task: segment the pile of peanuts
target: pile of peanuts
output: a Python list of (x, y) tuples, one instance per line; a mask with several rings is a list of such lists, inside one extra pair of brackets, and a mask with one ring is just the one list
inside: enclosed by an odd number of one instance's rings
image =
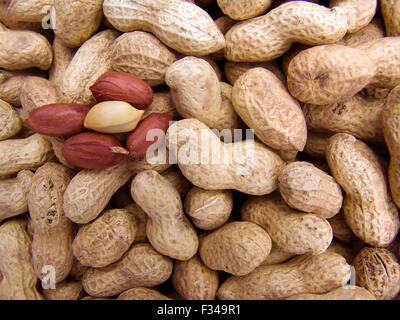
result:
[[(102, 299), (139, 300), (396, 300), (400, 292), (400, 243), (399, 239), (400, 173), (400, 0), (332, 0), (328, 1), (242, 0), (17, 0), (0, 2), (0, 299), (97, 300)], [(237, 133), (250, 132), (254, 135), (235, 137)]]

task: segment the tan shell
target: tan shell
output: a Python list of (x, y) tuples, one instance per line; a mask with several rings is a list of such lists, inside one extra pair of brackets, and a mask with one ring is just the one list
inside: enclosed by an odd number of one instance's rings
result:
[(398, 152), (400, 144), (399, 133), (399, 128), (398, 124), (400, 120), (400, 105), (399, 101), (400, 95), (400, 86), (398, 86), (392, 90), (386, 101), (386, 105), (382, 114), (382, 124), (385, 141), (391, 156), (388, 171), (388, 176), (391, 194), (395, 203), (400, 207), (400, 184), (398, 179), (400, 172), (400, 158)]
[(73, 262), (72, 247), (72, 243), (74, 234), (71, 225), (67, 225), (62, 230), (58, 230), (51, 232), (40, 232), (35, 230), (33, 237), (32, 248), (32, 263), (36, 274), (39, 279), (44, 280), (48, 274), (47, 266), (53, 267), (55, 271), (55, 280), (57, 284), (62, 281), (67, 277), (71, 270)]
[[(42, 70), (47, 70), (50, 68), (53, 58), (51, 46), (47, 39), (42, 35), (36, 32), (30, 31), (21, 31), (7, 30), (5, 31), (0, 29), (0, 68), (11, 70), (21, 70), (36, 67)], [(22, 47), (21, 44), (25, 44)]]
[(4, 8), (2, 7), (9, 19), (20, 22), (41, 22), (43, 18), (47, 15), (46, 9), (50, 7), (53, 3), (53, 0), (13, 0), (9, 1), (4, 1), (6, 7)]
[(191, 220), (196, 227), (203, 230), (212, 230), (221, 227), (227, 221), (231, 214), (233, 207), (233, 194), (231, 190), (206, 190), (196, 187), (192, 187), (186, 196), (184, 202), (185, 213), (191, 218)]
[[(254, 62), (271, 61), (283, 55), (291, 46), (293, 42), (301, 43), (307, 45), (314, 45), (335, 43), (341, 39), (346, 33), (348, 29), (347, 17), (342, 9), (338, 8), (331, 9), (315, 4), (302, 1), (294, 1), (282, 5), (270, 11), (265, 15), (247, 20), (247, 21), (235, 25), (229, 30), (225, 36), (226, 40), (225, 57), (229, 60), (235, 62)], [(298, 21), (303, 21), (299, 25)]]
[(159, 40), (153, 35), (149, 33), (140, 31), (126, 32), (116, 39), (112, 47), (112, 52), (111, 57), (113, 70), (130, 74), (145, 81), (151, 86), (156, 86), (164, 83), (165, 79), (165, 74), (168, 68), (176, 59), (175, 54)]
[(247, 275), (260, 265), (270, 253), (272, 245), (271, 239), (267, 232), (262, 228), (254, 223), (243, 221), (229, 222), (217, 230), (211, 232), (203, 237), (200, 242), (199, 253), (201, 259), (207, 267), (213, 270), (217, 270), (224, 271), (233, 275), (240, 276)]
[(203, 10), (194, 4), (188, 2), (177, 0), (157, 0), (150, 2), (142, 0), (104, 0), (103, 7), (104, 14), (109, 22), (118, 30), (123, 32), (127, 32), (135, 30), (141, 30), (151, 32), (165, 44), (169, 47), (178, 51), (186, 55), (192, 55), (203, 56), (219, 50), (223, 48), (225, 44), (224, 37), (210, 16)]
[(318, 158), (325, 159), (326, 152), (326, 148), (328, 144), (328, 141), (331, 135), (332, 134), (327, 134), (316, 132), (310, 131), (310, 128), (308, 131), (307, 140), (306, 144), (304, 148), (304, 153), (312, 157)]
[(390, 243), (394, 239), (398, 232), (400, 223), (397, 210), (390, 196), (385, 172), (387, 171), (382, 165), (381, 159), (365, 144), (361, 141), (348, 134), (336, 134), (330, 138), (329, 144), (327, 150), (327, 160), (333, 176), (346, 193), (344, 201), (343, 211), (346, 222), (356, 236), (368, 244), (378, 246), (384, 246)]
[(29, 210), (35, 232), (42, 232), (59, 231), (71, 223), (64, 213), (63, 206), (63, 196), (66, 189), (71, 180), (71, 174), (68, 169), (61, 165), (53, 162), (48, 162), (36, 170), (28, 195), (28, 202)]
[(4, 155), (0, 158), (0, 177), (2, 177), (16, 173), (22, 170), (33, 170), (37, 168), (53, 157), (51, 144), (42, 136), (38, 134), (36, 134), (24, 139), (9, 139), (4, 141), (0, 141), (0, 154)]
[(93, 34), (96, 32), (100, 25), (102, 14), (102, 0), (88, 0), (84, 1), (64, 0), (54, 0), (54, 6), (56, 17), (54, 32), (56, 36), (62, 40), (67, 47), (78, 47)]
[(289, 207), (280, 196), (278, 192), (265, 197), (252, 197), (245, 202), (241, 209), (241, 213), (243, 221), (250, 221), (263, 227), (269, 234), (273, 242), (277, 244), (280, 248), (287, 252), (300, 255), (309, 253), (314, 254), (319, 254), (324, 252), (329, 246), (332, 240), (333, 235), (332, 230), (327, 220), (314, 214), (303, 213)]
[[(222, 33), (224, 36), (227, 32), (227, 31), (237, 22), (224, 15), (214, 20), (215, 23)], [(225, 50), (221, 49), (220, 50), (209, 55), (209, 57), (216, 61), (221, 61), (225, 60), (224, 51)]]
[(272, 0), (260, 0), (262, 1), (254, 0), (217, 0), (218, 5), (224, 14), (228, 15), (231, 18), (235, 20), (245, 20), (259, 15), (265, 12), (272, 4)]
[(38, 69), (27, 69), (20, 71), (14, 71), (0, 70), (0, 99), (1, 99), (15, 106), (19, 106), (21, 105), (20, 101), (19, 96), (20, 89), (25, 80), (27, 76), (36, 76), (45, 77), (44, 73)]
[(151, 287), (156, 286), (166, 281), (172, 275), (173, 263), (169, 258), (158, 253), (148, 244), (136, 244), (117, 262), (109, 266), (102, 268), (90, 268), (85, 274), (82, 280), (82, 284), (86, 292), (93, 297), (110, 297), (118, 294), (128, 289), (135, 287)]
[(216, 293), (219, 285), (219, 273), (210, 269), (201, 261), (201, 259), (197, 255), (186, 261), (176, 261), (171, 279), (175, 290), (186, 300), (215, 300)]
[(57, 285), (55, 289), (45, 289), (43, 290), (43, 294), (47, 301), (48, 300), (78, 300), (80, 296), (81, 296), (83, 292), (83, 288), (81, 283), (75, 281), (67, 280), (57, 284)]
[(385, 23), (386, 32), (387, 36), (399, 36), (400, 34), (400, 5), (398, 1), (394, 0), (381, 0), (380, 2), (381, 8), (381, 12), (384, 19)]
[[(297, 99), (305, 103), (324, 105), (348, 100), (371, 82), (375, 75), (377, 69), (375, 61), (363, 50), (353, 48), (340, 45), (325, 45), (310, 48), (302, 51), (295, 56), (291, 61), (288, 67), (288, 72), (287, 81), (289, 92)], [(341, 64), (341, 68), (336, 67)]]
[(385, 37), (385, 28), (382, 21), (378, 18), (374, 18), (369, 24), (358, 31), (354, 33), (349, 33), (340, 41), (336, 44), (342, 44), (351, 47), (356, 48), (365, 43), (378, 39)]
[(135, 232), (135, 234), (134, 243), (147, 242), (146, 225), (147, 225), (148, 217), (146, 213), (135, 203), (133, 203), (123, 208), (126, 210), (134, 217), (136, 227)]
[(76, 49), (69, 48), (62, 42), (61, 38), (55, 36), (52, 44), (53, 56), (53, 62), (49, 70), (49, 79), (57, 88), (61, 92), (60, 88), (61, 88), (64, 76), (67, 69), (75, 53), (76, 53)]
[(365, 289), (361, 287), (355, 286), (345, 286), (333, 290), (329, 292), (320, 294), (302, 294), (294, 295), (284, 300), (321, 300), (319, 301), (326, 300), (376, 300), (375, 296)]
[(96, 268), (104, 267), (119, 260), (122, 256), (129, 248), (135, 239), (136, 223), (134, 216), (127, 210), (121, 209), (114, 209), (106, 211), (95, 220), (81, 227), (73, 241), (72, 248), (74, 256), (84, 265)]
[(153, 155), (146, 155), (145, 157), (136, 159), (130, 158), (127, 159), (128, 163), (128, 167), (132, 174), (139, 173), (146, 170), (153, 170), (161, 173), (165, 171), (170, 168), (174, 164), (170, 161), (171, 157), (168, 150), (168, 149), (164, 145), (155, 151)]
[(31, 241), (25, 229), (25, 223), (20, 219), (12, 219), (7, 221), (0, 226), (0, 254), (2, 258), (0, 260), (0, 272), (1, 276), (0, 287), (0, 300), (36, 300), (43, 299), (36, 289), (37, 279), (31, 263), (31, 250), (30, 252)]
[[(352, 245), (353, 244), (346, 244), (336, 240), (333, 240), (330, 246), (328, 247), (327, 252), (334, 252), (341, 255), (342, 256), (346, 259), (347, 263), (351, 265), (354, 258), (358, 252)], [(353, 275), (354, 278), (357, 275)]]
[(339, 213), (342, 206), (343, 198), (340, 186), (335, 181), (333, 177), (311, 164), (312, 163), (304, 162), (292, 162), (283, 168), (279, 176), (279, 186), (280, 192), (284, 200), (292, 207), (301, 211), (313, 213), (325, 218), (330, 218)]
[(171, 299), (154, 289), (137, 287), (139, 288), (135, 288), (129, 289), (123, 292), (118, 296), (117, 300), (171, 300)]
[(131, 190), (132, 197), (137, 204), (145, 211), (149, 218), (146, 228), (146, 234), (151, 244), (156, 250), (162, 254), (178, 260), (188, 260), (196, 253), (199, 245), (197, 234), (194, 228), (184, 214), (181, 198), (177, 190), (168, 180), (155, 171), (148, 170), (137, 174), (132, 181)]
[(294, 258), (283, 264), (279, 264), (267, 266), (260, 266), (247, 276), (237, 277), (233, 276), (227, 279), (219, 288), (217, 294), (218, 299), (223, 300), (278, 300), (287, 298), (296, 294), (307, 293), (324, 293), (344, 285), (350, 278), (351, 271), (349, 266), (343, 257), (335, 253), (323, 253), (319, 255), (304, 255)]
[(303, 110), (307, 123), (308, 129), (325, 133), (346, 133), (351, 134), (361, 139), (374, 142), (383, 142), (383, 135), (381, 121), (382, 112), (384, 108), (385, 99), (380, 99), (364, 98), (361, 94), (357, 94), (345, 102), (326, 105), (318, 105), (304, 104)]
[(101, 75), (111, 70), (111, 50), (114, 40), (118, 37), (119, 33), (112, 30), (106, 30), (96, 34), (84, 43), (75, 54), (65, 72), (61, 87), (61, 91), (69, 103), (77, 103), (85, 105), (93, 105), (95, 102), (94, 98), (89, 88), (94, 84)]
[(178, 191), (182, 199), (185, 197), (192, 187), (192, 185), (183, 175), (177, 166), (173, 166), (167, 170), (162, 173), (162, 176), (166, 178)]
[(14, 136), (20, 131), (22, 127), (22, 123), (18, 113), (14, 110), (13, 106), (6, 102), (0, 99), (0, 140), (5, 140)]
[(367, 247), (361, 250), (354, 259), (353, 263), (357, 277), (356, 278), (357, 285), (363, 287), (372, 293), (379, 300), (389, 300), (396, 297), (400, 290), (400, 265), (398, 260), (395, 255), (385, 248)]
[(44, 105), (53, 104), (61, 102), (57, 91), (57, 87), (50, 81), (46, 79), (39, 77), (28, 76), (21, 87), (19, 96), (22, 107), (21, 116), (22, 120), (26, 120), (28, 117), (31, 111)]
[[(258, 142), (253, 140), (248, 140), (232, 143), (222, 143), (219, 139), (206, 125), (195, 119), (185, 119), (174, 123), (169, 129), (167, 133), (167, 145), (172, 155), (178, 155), (177, 161), (180, 169), (184, 176), (195, 185), (203, 189), (212, 190), (235, 189), (244, 193), (258, 195), (269, 194), (277, 188), (277, 178), (279, 171), (285, 162), (275, 153), (265, 146)], [(201, 149), (201, 140), (209, 141), (210, 149)], [(216, 154), (220, 158), (213, 157), (210, 161), (210, 150), (214, 150)], [(191, 162), (189, 158), (182, 151), (189, 153), (195, 161)]]
[(56, 163), (48, 162), (37, 170), (33, 178), (32, 185), (28, 194), (28, 205), (34, 231), (32, 246), (32, 261), (35, 272), (40, 279), (46, 276), (47, 272), (42, 271), (44, 267), (49, 265), (55, 268), (55, 278), (57, 283), (65, 279), (70, 272), (73, 263), (72, 248), (73, 232), (71, 222), (65, 216), (62, 202), (64, 193), (71, 178), (68, 169)]
[(66, 139), (64, 138), (45, 136), (45, 137), (51, 144), (55, 156), (59, 162), (65, 166), (74, 170), (78, 170), (81, 169), (77, 167), (68, 162), (65, 158), (62, 153), (62, 149), (63, 143)]
[(8, 218), (22, 214), (28, 211), (28, 203), (27, 196), (32, 183), (33, 173), (27, 170), (21, 170), (17, 175), (17, 177), (15, 178), (4, 179), (0, 180), (0, 222)]
[(246, 72), (251, 69), (256, 68), (263, 68), (267, 69), (273, 73), (281, 82), (286, 83), (286, 77), (282, 72), (277, 62), (276, 61), (264, 62), (255, 63), (237, 62), (232, 62), (228, 61), (224, 63), (224, 71), (229, 83), (233, 86), (238, 78)]
[(400, 84), (400, 44), (400, 37), (385, 37), (383, 38), (368, 42), (358, 47), (361, 49), (373, 60), (377, 67), (376, 73), (368, 85), (368, 87), (387, 88), (392, 88)]
[(345, 243), (350, 243), (354, 242), (356, 238), (354, 234), (349, 227), (348, 227), (344, 218), (343, 212), (340, 212), (340, 213), (329, 219), (328, 220), (332, 228), (334, 237), (335, 238)]
[(88, 169), (82, 170), (73, 178), (68, 186), (63, 199), (63, 203), (65, 215), (74, 222), (83, 224), (89, 222), (97, 217), (104, 209), (114, 193), (131, 178), (132, 174), (128, 167), (127, 161), (124, 161), (117, 165), (106, 169)]
[(75, 258), (74, 259), (73, 264), (71, 269), (70, 276), (73, 279), (77, 281), (81, 281), (84, 274), (88, 269), (88, 267), (83, 265)]
[(330, 0), (329, 5), (331, 8), (335, 7), (343, 9), (348, 18), (348, 32), (353, 33), (358, 31), (369, 24), (375, 15), (377, 7), (377, 0)]
[(211, 128), (215, 128), (219, 130), (230, 129), (237, 127), (238, 116), (230, 104), (222, 104), (222, 100), (220, 82), (214, 70), (209, 63), (202, 59), (194, 57), (186, 57), (173, 63), (166, 72), (165, 81), (171, 90), (171, 96), (175, 107), (179, 114), (184, 118), (195, 118), (203, 122)]
[(153, 101), (151, 105), (147, 108), (146, 107), (145, 112), (142, 117), (142, 120), (149, 116), (150, 114), (155, 113), (171, 113), (173, 118), (173, 120), (177, 120), (179, 118), (179, 114), (177, 112), (172, 100), (171, 96), (170, 91), (163, 91), (161, 92), (155, 92), (153, 95)]
[(297, 255), (293, 254), (284, 250), (278, 246), (273, 242), (272, 243), (272, 248), (270, 253), (267, 257), (262, 263), (261, 266), (279, 264), (287, 261)]
[(262, 68), (255, 68), (248, 71), (239, 78), (235, 83), (232, 93), (232, 102), (235, 110), (250, 129), (254, 129), (256, 136), (265, 144), (276, 150), (289, 151), (303, 151), (307, 137), (307, 129), (305, 119), (298, 102), (290, 96), (285, 86), (273, 73), (266, 69)]

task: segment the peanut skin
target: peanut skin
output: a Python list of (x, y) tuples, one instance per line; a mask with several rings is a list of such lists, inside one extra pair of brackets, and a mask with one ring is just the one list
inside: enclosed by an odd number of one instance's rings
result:
[(365, 144), (351, 135), (339, 133), (331, 137), (327, 149), (327, 160), (333, 176), (345, 192), (343, 211), (346, 222), (356, 236), (368, 244), (375, 246), (386, 246), (395, 238), (398, 232), (400, 223), (398, 213), (389, 192), (386, 175), (386, 167), (382, 165), (382, 160)]
[[(176, 156), (179, 167), (184, 176), (196, 186), (204, 189), (211, 190), (234, 189), (248, 194), (261, 195), (270, 193), (277, 188), (277, 176), (284, 163), (280, 157), (261, 143), (252, 140), (248, 140), (232, 143), (222, 143), (218, 138), (206, 125), (195, 119), (185, 119), (177, 122), (170, 126), (167, 132), (167, 146), (172, 154)], [(202, 141), (208, 141), (210, 149), (202, 149)], [(219, 158), (214, 157), (210, 159), (211, 150)], [(183, 153), (185, 150), (189, 155), (189, 159), (187, 154)]]
[[(324, 293), (339, 287), (347, 283), (350, 278), (350, 267), (342, 256), (335, 253), (323, 253), (319, 255), (303, 255), (292, 259), (285, 263), (268, 266), (260, 266), (248, 275), (239, 277), (233, 276), (227, 279), (219, 288), (217, 294), (218, 299), (225, 300), (277, 300), (286, 298), (296, 294), (307, 293)], [(314, 280), (319, 278), (319, 282)]]
[(199, 245), (197, 234), (194, 228), (184, 214), (182, 202), (179, 193), (169, 181), (155, 171), (148, 171), (138, 173), (132, 181), (131, 190), (132, 197), (137, 204), (145, 211), (149, 218), (146, 228), (146, 233), (149, 240), (153, 247), (159, 252), (165, 255), (178, 260), (188, 260), (196, 253)]

